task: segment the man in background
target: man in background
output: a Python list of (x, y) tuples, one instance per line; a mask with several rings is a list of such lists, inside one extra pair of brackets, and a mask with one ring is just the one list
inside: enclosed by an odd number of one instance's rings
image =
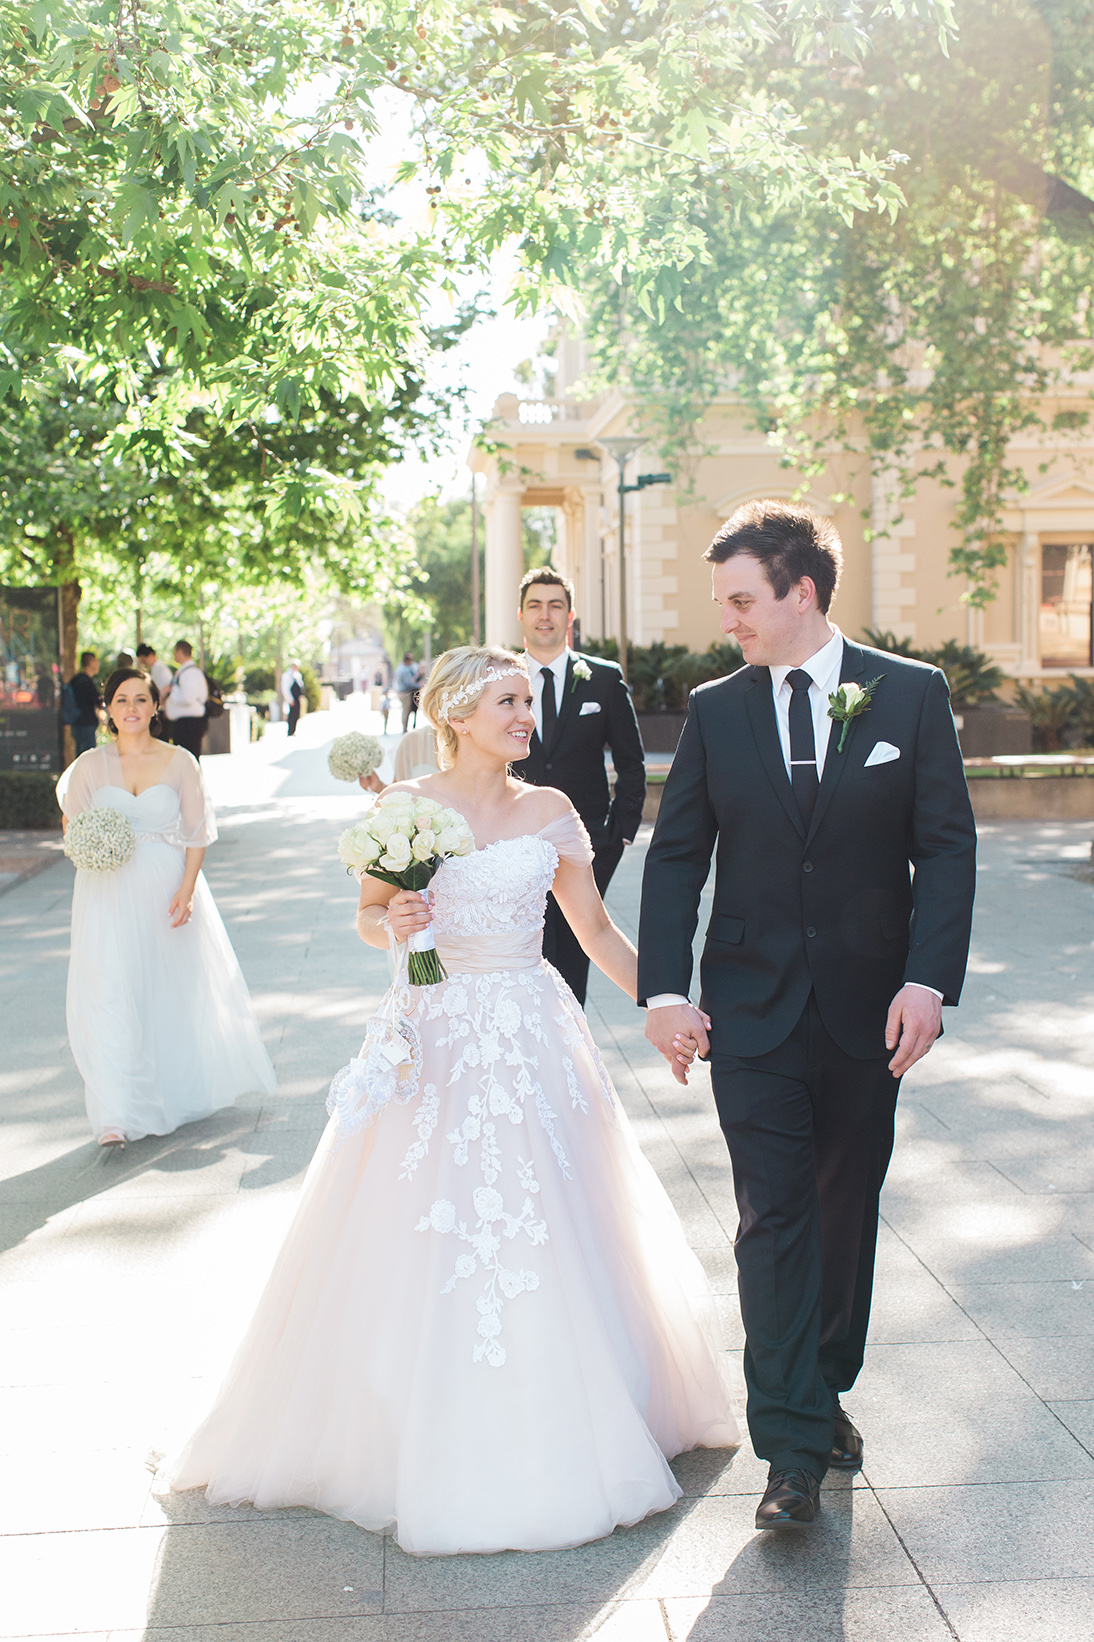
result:
[(156, 650), (150, 645), (142, 643), (136, 649), (137, 662), (148, 674), (159, 690), (162, 700), (172, 683), (172, 675), (169, 667), (159, 659)]
[(301, 713), (301, 704), (305, 693), (301, 669), (297, 661), (291, 660), (281, 675), (281, 692), (283, 705), (287, 721), (287, 733), (290, 738), (295, 735)]
[[(521, 581), (518, 620), (524, 635), (536, 725), (527, 759), (513, 766), (513, 774), (536, 785), (559, 788), (570, 798), (588, 830), (594, 851), (593, 876), (603, 897), (627, 843), (632, 842), (641, 821), (645, 792), (645, 765), (642, 741), (629, 691), (617, 663), (573, 652), (567, 642), (573, 602), (573, 585), (549, 566), (530, 570)], [(553, 897), (548, 897), (544, 933), (543, 954), (563, 976), (582, 1005), (585, 1001), (589, 961)], [(604, 750), (610, 750), (616, 776), (614, 798), (609, 789)]]
[(99, 659), (94, 652), (86, 651), (81, 654), (79, 671), (75, 673), (69, 683), (78, 715), (71, 725), (76, 756), (95, 747), (101, 703), (100, 691), (95, 679), (100, 667)]
[(195, 758), (199, 758), (206, 725), (205, 713), (208, 696), (208, 687), (204, 673), (193, 660), (192, 647), (188, 641), (177, 641), (173, 653), (177, 669), (169, 689), (163, 709), (171, 741), (191, 752)]
[(417, 693), (420, 687), (420, 674), (412, 654), (408, 652), (404, 656), (400, 665), (396, 668), (394, 678), (394, 687), (400, 701), (402, 710), (402, 733), (407, 733), (412, 716), (416, 720)]

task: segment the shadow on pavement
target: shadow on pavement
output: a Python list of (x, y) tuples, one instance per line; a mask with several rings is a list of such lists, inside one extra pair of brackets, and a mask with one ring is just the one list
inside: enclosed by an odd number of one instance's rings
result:
[(225, 1177), (224, 1193), (268, 1187), (291, 1179), (301, 1167), (298, 1155), (271, 1156), (271, 1136), (255, 1129), (258, 1111), (228, 1108), (200, 1122), (184, 1126), (167, 1137), (151, 1137), (128, 1143), (123, 1152), (100, 1147), (93, 1140), (43, 1165), (0, 1182), (0, 1251), (12, 1248), (59, 1213), (137, 1179), (151, 1170), (166, 1176), (194, 1175), (193, 1194), (178, 1193), (177, 1209), (180, 1220), (194, 1211), (194, 1204), (207, 1190), (201, 1182), (204, 1172), (225, 1162), (231, 1153), (261, 1157), (263, 1161), (240, 1179)]

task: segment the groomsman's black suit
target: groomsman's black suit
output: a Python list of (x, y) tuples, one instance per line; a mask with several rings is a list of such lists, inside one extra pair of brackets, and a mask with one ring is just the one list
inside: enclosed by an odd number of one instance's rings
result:
[[(861, 683), (882, 674), (870, 708), (852, 722), (842, 754), (836, 751), (841, 726), (833, 724), (811, 819), (804, 826), (780, 748), (769, 669), (752, 665), (692, 693), (689, 716), (671, 770), (645, 868), (639, 942), (639, 999), (689, 991), (698, 905), (712, 855), (717, 852), (714, 900), (701, 961), (702, 1007), (712, 1019), (710, 1059), (714, 1094), (731, 1157), (740, 1219), (737, 1244), (751, 1438), (775, 1471), (801, 1466), (823, 1478), (831, 1448), (834, 1399), (853, 1384), (862, 1364), (871, 1296), (879, 1195), (891, 1152), (898, 1081), (888, 1072), (884, 1033), (889, 1004), (905, 982), (926, 984), (957, 1004), (967, 962), (975, 873), (975, 830), (945, 679), (935, 668), (845, 642), (840, 680)], [(869, 753), (884, 740), (900, 757), (867, 768)]]
[[(528, 758), (513, 766), (513, 774), (536, 785), (558, 788), (570, 798), (589, 832), (594, 851), (593, 875), (603, 896), (622, 855), (625, 839), (633, 839), (641, 820), (645, 791), (644, 751), (631, 697), (618, 664), (590, 656), (570, 655), (553, 735), (545, 748), (537, 731), (533, 734)], [(543, 955), (558, 969), (583, 1005), (585, 1000), (589, 962), (553, 898), (549, 896), (544, 930)], [(610, 749), (616, 776), (614, 799), (609, 788), (604, 753)], [(591, 675), (586, 680), (574, 675), (575, 660), (585, 662)], [(530, 670), (538, 666), (529, 655)]]

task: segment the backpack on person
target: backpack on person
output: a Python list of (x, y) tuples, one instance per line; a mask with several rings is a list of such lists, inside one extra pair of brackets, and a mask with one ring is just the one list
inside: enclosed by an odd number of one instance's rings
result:
[(226, 710), (221, 686), (204, 673), (207, 687), (207, 697), (205, 707), (205, 718), (207, 722), (222, 716)]

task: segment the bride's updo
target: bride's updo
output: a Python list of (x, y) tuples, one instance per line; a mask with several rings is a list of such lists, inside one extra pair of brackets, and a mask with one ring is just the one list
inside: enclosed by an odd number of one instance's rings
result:
[(527, 665), (524, 658), (504, 648), (493, 646), (459, 646), (444, 653), (434, 663), (420, 701), (421, 707), (436, 730), (439, 765), (441, 769), (451, 768), (456, 760), (458, 737), (451, 723), (468, 718), (476, 709), (484, 687), (494, 673), (505, 673), (514, 669), (527, 677)]

